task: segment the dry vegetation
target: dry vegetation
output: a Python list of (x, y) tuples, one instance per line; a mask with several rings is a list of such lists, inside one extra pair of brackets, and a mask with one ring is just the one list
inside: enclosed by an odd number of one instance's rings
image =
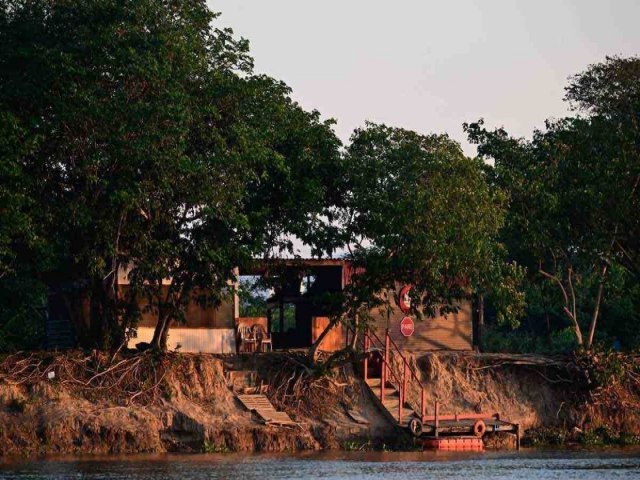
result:
[(315, 369), (309, 365), (305, 355), (301, 354), (290, 353), (290, 354), (267, 357), (260, 368), (261, 376), (269, 385), (268, 395), (276, 407), (309, 418), (330, 416), (337, 405), (341, 405), (347, 408), (353, 408), (357, 406), (359, 394), (359, 384), (355, 379), (349, 362), (327, 370), (323, 368)]
[(108, 355), (97, 350), (87, 355), (78, 352), (72, 355), (49, 354), (40, 352), (27, 354), (19, 353), (6, 356), (0, 363), (0, 381), (9, 385), (28, 385), (43, 381), (53, 381), (70, 392), (91, 401), (107, 397), (119, 405), (148, 404), (158, 404), (166, 385), (164, 381), (169, 367), (176, 357), (172, 355), (161, 357), (155, 356), (151, 352), (122, 357)]

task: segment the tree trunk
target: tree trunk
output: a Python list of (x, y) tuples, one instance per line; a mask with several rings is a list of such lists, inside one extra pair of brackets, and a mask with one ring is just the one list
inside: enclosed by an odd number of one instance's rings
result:
[(580, 327), (579, 326), (576, 319), (573, 317), (571, 317), (574, 323), (574, 330), (577, 342), (579, 346), (583, 346), (584, 343)]
[(109, 348), (109, 328), (113, 322), (111, 318), (112, 311), (108, 291), (105, 287), (105, 283), (100, 280), (96, 280), (93, 285), (90, 303), (90, 316), (89, 331), (91, 348), (96, 348), (102, 350)]
[(170, 320), (170, 316), (169, 315), (164, 308), (160, 307), (159, 310), (158, 321), (155, 328), (153, 337), (151, 343), (152, 348), (156, 350), (161, 352), (165, 352), (167, 348), (167, 343)]
[(90, 329), (91, 321), (91, 296), (87, 291), (80, 293), (73, 293), (69, 294), (63, 293), (59, 294), (65, 306), (68, 317), (75, 331), (77, 341), (82, 348), (93, 348)]
[(165, 327), (162, 332), (159, 343), (160, 351), (165, 352), (167, 351), (168, 337), (169, 330), (172, 322), (172, 318), (167, 318), (166, 322), (165, 323)]
[(601, 276), (596, 297), (594, 309), (591, 321), (590, 323), (588, 337), (585, 346), (587, 350), (591, 348), (593, 343), (593, 340), (597, 323), (603, 292), (606, 274), (607, 274), (607, 265), (605, 264), (602, 270)]
[[(569, 290), (569, 294), (567, 290), (560, 279), (555, 275), (545, 272), (540, 266), (538, 272), (550, 280), (556, 283), (560, 289), (563, 295), (565, 304), (562, 311), (567, 315), (572, 322), (574, 331), (578, 345), (583, 347), (583, 339), (580, 327), (577, 318), (576, 297), (572, 281), (573, 271), (572, 267), (568, 267), (567, 272), (568, 276), (567, 277)], [(570, 310), (569, 306), (573, 307)], [(570, 293), (571, 298), (568, 297)]]
[(356, 350), (357, 343), (358, 339), (358, 317), (356, 313), (353, 318), (353, 336), (351, 344), (351, 348), (352, 350)]

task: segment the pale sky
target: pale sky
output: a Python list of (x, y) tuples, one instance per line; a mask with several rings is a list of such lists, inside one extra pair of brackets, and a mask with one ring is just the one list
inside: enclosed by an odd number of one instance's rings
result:
[(232, 27), (237, 35), (249, 38), (257, 72), (285, 81), (293, 90), (292, 97), (307, 109), (318, 109), (324, 117), (337, 119), (336, 133), (346, 144), (352, 131), (368, 120), (428, 133), (447, 133), (462, 144), (466, 154), (473, 155), (476, 149), (466, 142), (461, 123), (484, 117), (489, 126), (504, 126), (514, 135), (529, 137), (534, 127), (542, 127), (546, 118), (564, 116), (568, 111), (562, 99), (567, 77), (612, 54), (628, 56), (640, 53), (640, 0), (439, 0), (380, 0), (207, 0), (211, 9), (222, 13), (217, 25)]

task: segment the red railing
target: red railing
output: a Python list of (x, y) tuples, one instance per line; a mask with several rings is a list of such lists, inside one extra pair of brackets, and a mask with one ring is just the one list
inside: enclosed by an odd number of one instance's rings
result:
[[(404, 404), (412, 402), (408, 402), (407, 393), (411, 383), (415, 383), (420, 393), (420, 419), (424, 422), (426, 415), (425, 389), (415, 371), (411, 366), (389, 334), (388, 329), (385, 333), (385, 338), (383, 342), (373, 331), (366, 329), (363, 338), (365, 356), (363, 372), (365, 381), (368, 379), (368, 355), (373, 345), (382, 352), (382, 366), (380, 388), (380, 399), (383, 404), (386, 395), (384, 391), (387, 383), (395, 384), (399, 394), (398, 417), (398, 423), (402, 424)], [(391, 353), (398, 356), (402, 364), (402, 374), (397, 373), (392, 363), (391, 358)]]
[[(483, 413), (441, 414), (439, 401), (435, 400), (433, 416), (426, 416), (426, 394), (424, 386), (417, 374), (400, 349), (390, 336), (388, 330), (385, 331), (384, 341), (374, 332), (367, 328), (364, 332), (362, 344), (365, 355), (363, 368), (364, 380), (368, 379), (368, 364), (369, 360), (368, 355), (374, 347), (382, 353), (382, 367), (380, 387), (380, 400), (384, 404), (386, 383), (395, 384), (399, 394), (398, 417), (398, 423), (402, 425), (403, 411), (405, 403), (416, 405), (420, 404), (420, 413), (419, 417), (422, 423), (433, 422), (436, 437), (438, 433), (439, 421), (455, 420), (453, 421), (493, 418), (499, 419), (499, 415)], [(412, 384), (416, 385), (421, 397), (417, 401), (408, 401), (407, 394)], [(391, 359), (392, 355), (397, 355), (402, 365), (402, 374), (396, 372)]]

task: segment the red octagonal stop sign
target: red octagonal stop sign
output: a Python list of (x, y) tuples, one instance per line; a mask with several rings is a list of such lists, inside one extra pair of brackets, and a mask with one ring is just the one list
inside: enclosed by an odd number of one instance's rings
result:
[(414, 332), (414, 322), (412, 318), (407, 316), (403, 318), (400, 324), (400, 328), (402, 335), (406, 336), (407, 337), (411, 336)]

